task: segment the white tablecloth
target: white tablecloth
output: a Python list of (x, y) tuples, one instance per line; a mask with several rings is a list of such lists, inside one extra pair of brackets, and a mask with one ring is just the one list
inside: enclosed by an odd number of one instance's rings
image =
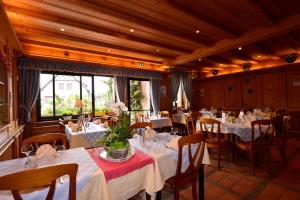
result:
[[(103, 172), (99, 168), (96, 164), (88, 154), (86, 150), (82, 148), (77, 148), (64, 151), (61, 155), (61, 162), (58, 159), (48, 162), (42, 160), (39, 164), (39, 166), (55, 165), (60, 163), (77, 163), (79, 166), (77, 174), (77, 185), (76, 189), (77, 199), (108, 199), (109, 197), (107, 186)], [(0, 162), (0, 176), (2, 176), (24, 170), (24, 164), (27, 158), (22, 158)], [(69, 178), (67, 175), (63, 177), (64, 184), (57, 183), (54, 197), (55, 200), (61, 200), (68, 199), (69, 183)], [(22, 195), (23, 199), (37, 200), (44, 199), (48, 191), (48, 188), (42, 190), (29, 193)], [(8, 200), (13, 199), (12, 195), (10, 191), (0, 191), (0, 199)]]
[[(154, 142), (150, 142), (150, 141), (144, 143), (146, 144), (142, 145), (141, 145), (139, 139), (135, 138), (130, 139), (130, 143), (135, 147), (146, 153), (151, 156), (154, 160), (155, 161), (154, 176), (154, 188), (155, 192), (156, 192), (160, 191), (163, 187), (165, 183), (165, 181), (176, 174), (177, 161), (178, 157), (178, 153), (176, 150), (172, 149), (166, 147), (166, 145), (172, 137), (169, 133), (161, 133), (159, 134), (158, 135), (158, 141)], [(205, 164), (210, 164), (210, 160), (208, 152), (206, 146), (202, 163)], [(183, 158), (187, 158), (186, 156), (188, 155), (183, 155)]]
[(97, 139), (102, 137), (105, 133), (107, 130), (107, 129), (93, 123), (90, 123), (90, 126), (86, 128), (86, 133), (84, 130), (76, 132), (72, 132), (71, 128), (69, 128), (66, 124), (65, 128), (67, 137), (70, 144), (70, 148), (74, 148), (83, 147), (87, 148), (92, 147), (92, 143)]
[(164, 117), (160, 118), (151, 118), (150, 121), (152, 125), (152, 128), (158, 128), (167, 127), (169, 127), (167, 126), (172, 127), (172, 120), (168, 117)]
[[(251, 134), (252, 130), (251, 123), (249, 122), (237, 122), (233, 123), (228, 122), (224, 123), (221, 123), (220, 129), (221, 133), (226, 134), (234, 134), (238, 136), (242, 141), (249, 142), (251, 139)], [(255, 132), (254, 139), (257, 139), (259, 136), (259, 130), (257, 126), (255, 129)], [(196, 128), (197, 131), (200, 131), (200, 125), (199, 121), (197, 121)], [(215, 124), (214, 131), (217, 132), (217, 127)], [(211, 127), (207, 125), (207, 127), (210, 131), (209, 127)]]

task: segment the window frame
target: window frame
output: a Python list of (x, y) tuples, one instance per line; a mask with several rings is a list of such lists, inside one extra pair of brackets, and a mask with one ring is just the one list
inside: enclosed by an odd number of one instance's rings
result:
[[(55, 88), (56, 90), (55, 83), (55, 75), (62, 75), (75, 76), (79, 76), (80, 78), (80, 83), (79, 81), (80, 87), (80, 99), (82, 99), (82, 76), (86, 76), (91, 77), (92, 82), (91, 87), (92, 85), (92, 111), (95, 112), (95, 92), (94, 90), (95, 86), (94, 81), (94, 77), (97, 76), (108, 77), (113, 78), (113, 76), (108, 75), (104, 75), (84, 74), (79, 73), (63, 72), (58, 72), (52, 71), (54, 72), (48, 71), (41, 71), (40, 75), (41, 74), (48, 74), (52, 75), (53, 93), (53, 116), (49, 117), (43, 117), (41, 114), (41, 91), (39, 90), (38, 98), (37, 99), (36, 103), (37, 117), (37, 121), (44, 121), (57, 120), (63, 116), (61, 115), (56, 115), (55, 106)], [(73, 115), (71, 116), (75, 116), (77, 115)]]

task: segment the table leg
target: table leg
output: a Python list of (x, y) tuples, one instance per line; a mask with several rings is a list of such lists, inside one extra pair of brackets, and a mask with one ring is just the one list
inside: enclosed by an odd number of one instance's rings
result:
[(199, 191), (199, 198), (200, 200), (204, 200), (204, 165), (202, 164), (199, 170), (198, 176), (199, 188), (198, 187)]
[(235, 134), (231, 134), (232, 136), (232, 162), (235, 162), (235, 142), (236, 138)]

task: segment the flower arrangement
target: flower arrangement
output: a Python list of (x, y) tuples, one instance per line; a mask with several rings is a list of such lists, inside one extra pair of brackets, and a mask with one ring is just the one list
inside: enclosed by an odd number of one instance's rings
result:
[(100, 144), (105, 146), (110, 156), (114, 158), (119, 158), (124, 157), (127, 155), (130, 145), (127, 139), (131, 138), (130, 121), (130, 115), (128, 111), (128, 109), (123, 102), (118, 102), (120, 103), (116, 103), (111, 106), (112, 111), (116, 113), (118, 116), (118, 123), (114, 126), (110, 126), (107, 131), (106, 135), (103, 138), (96, 140), (95, 144)]

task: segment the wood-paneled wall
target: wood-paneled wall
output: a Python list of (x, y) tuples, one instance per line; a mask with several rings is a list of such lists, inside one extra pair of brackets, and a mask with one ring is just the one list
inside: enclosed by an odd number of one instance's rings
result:
[(200, 109), (205, 106), (221, 107), (225, 110), (239, 110), (242, 108), (268, 107), (274, 110), (283, 108), (293, 115), (293, 130), (300, 133), (300, 85), (298, 85), (300, 78), (300, 65), (292, 65), (287, 67), (276, 69), (248, 72), (224, 76), (216, 77), (195, 81), (194, 80), (193, 88), (194, 94), (193, 105), (194, 109)]

